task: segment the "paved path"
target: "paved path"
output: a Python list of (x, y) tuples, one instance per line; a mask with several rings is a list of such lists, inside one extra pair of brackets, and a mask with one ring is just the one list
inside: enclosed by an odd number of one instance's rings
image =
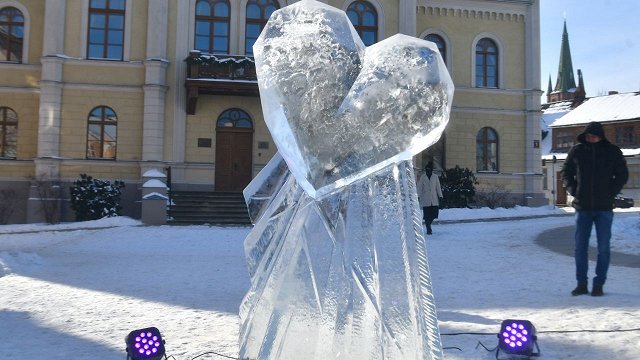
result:
[[(566, 226), (548, 230), (540, 234), (535, 241), (539, 245), (555, 252), (573, 257), (574, 255), (574, 236), (575, 226)], [(611, 266), (620, 266), (634, 268), (640, 268), (640, 255), (634, 255), (611, 251)], [(590, 260), (596, 261), (597, 254), (597, 250), (595, 247), (591, 246), (589, 250), (589, 256)]]

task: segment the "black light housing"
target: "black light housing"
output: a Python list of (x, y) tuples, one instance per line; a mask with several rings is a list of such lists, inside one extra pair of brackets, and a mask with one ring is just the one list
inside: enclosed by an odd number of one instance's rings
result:
[(165, 357), (165, 353), (164, 340), (163, 340), (159, 330), (155, 327), (151, 327), (147, 328), (131, 331), (125, 339), (127, 347), (127, 360), (159, 360)]
[[(506, 354), (528, 357), (540, 356), (540, 352), (537, 343), (536, 329), (530, 321), (526, 320), (507, 319), (502, 322), (500, 332), (497, 334), (499, 341), (498, 347), (496, 353), (496, 359), (498, 359), (498, 355), (501, 349)], [(537, 351), (538, 352), (534, 352), (534, 346)]]

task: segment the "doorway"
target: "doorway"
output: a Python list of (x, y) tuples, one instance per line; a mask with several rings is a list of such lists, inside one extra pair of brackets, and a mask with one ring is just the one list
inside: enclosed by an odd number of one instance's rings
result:
[(241, 109), (230, 109), (223, 112), (218, 119), (216, 129), (215, 184), (215, 191), (220, 192), (241, 192), (248, 184), (252, 178), (252, 160), (253, 124), (249, 115)]

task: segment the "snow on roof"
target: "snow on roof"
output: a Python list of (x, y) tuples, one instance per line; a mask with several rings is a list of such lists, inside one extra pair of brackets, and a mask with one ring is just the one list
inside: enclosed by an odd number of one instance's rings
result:
[(143, 184), (143, 188), (166, 188), (166, 184), (163, 182), (157, 179), (152, 179), (147, 181)]
[(570, 112), (573, 101), (562, 101), (554, 103), (544, 104), (549, 106), (542, 109), (541, 124), (541, 130), (547, 134), (541, 139), (541, 151), (543, 155), (551, 153), (552, 145), (552, 129), (549, 127), (558, 119)]
[[(567, 153), (549, 153), (547, 154), (543, 154), (540, 158), (547, 160), (552, 160), (553, 156), (556, 156), (556, 159), (561, 160), (562, 160), (566, 159), (567, 155)], [(640, 148), (635, 148), (633, 149), (621, 149), (623, 156), (628, 157), (630, 157), (640, 155)]]
[(145, 177), (162, 178), (166, 178), (166, 175), (162, 172), (157, 169), (151, 169), (147, 171), (141, 176)]
[(593, 121), (603, 122), (601, 123), (616, 121), (640, 119), (640, 92), (632, 92), (630, 93), (625, 93), (588, 98), (587, 100), (564, 116), (554, 122), (550, 127), (557, 127), (586, 124)]
[(153, 192), (143, 196), (143, 200), (168, 200), (168, 197), (157, 192)]

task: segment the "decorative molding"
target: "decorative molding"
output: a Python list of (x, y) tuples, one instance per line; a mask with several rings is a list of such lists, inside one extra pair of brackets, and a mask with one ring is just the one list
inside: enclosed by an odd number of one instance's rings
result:
[(513, 21), (520, 22), (525, 20), (528, 7), (532, 4), (532, 0), (522, 1), (509, 1), (455, 0), (417, 0), (417, 13), (438, 16), (447, 16), (500, 21)]
[(137, 68), (144, 68), (144, 61), (128, 61), (108, 60), (77, 58), (65, 57), (64, 60), (65, 65), (78, 65), (85, 66), (106, 67), (104, 66), (111, 67)]
[(0, 70), (7, 70), (18, 71), (22, 70), (33, 71), (37, 71), (41, 70), (41, 66), (39, 63), (38, 65), (32, 64), (19, 63), (11, 62), (0, 62)]
[(40, 94), (40, 88), (30, 87), (24, 87), (4, 86), (0, 86), (0, 93), (4, 93), (15, 94), (19, 93), (24, 94)]
[(520, 116), (524, 116), (528, 113), (523, 110), (505, 109), (489, 108), (469, 107), (465, 107), (453, 106), (451, 112), (454, 113), (461, 113), (484, 114), (497, 115)]
[(463, 86), (455, 85), (455, 92), (461, 92), (481, 94), (481, 93), (494, 95), (498, 94), (501, 95), (522, 96), (533, 93), (536, 94), (538, 91), (540, 96), (543, 92), (539, 90), (525, 89), (506, 89), (488, 88), (484, 88)]
[(65, 83), (62, 85), (64, 90), (78, 90), (101, 91), (126, 92), (143, 93), (143, 86), (112, 85), (106, 84), (94, 84), (72, 83)]

